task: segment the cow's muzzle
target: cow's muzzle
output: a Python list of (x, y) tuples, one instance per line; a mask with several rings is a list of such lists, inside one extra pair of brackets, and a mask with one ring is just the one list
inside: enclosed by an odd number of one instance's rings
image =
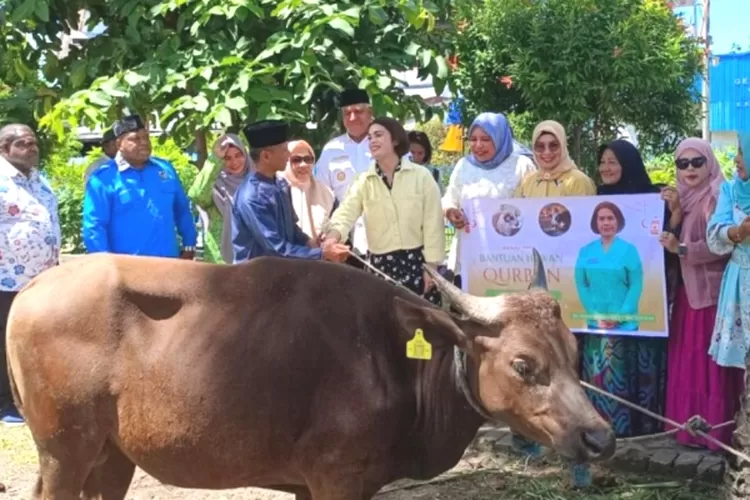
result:
[(598, 427), (591, 429), (584, 429), (580, 434), (580, 441), (581, 459), (588, 462), (593, 461), (599, 461), (608, 459), (614, 454), (616, 445), (615, 433), (609, 428)]

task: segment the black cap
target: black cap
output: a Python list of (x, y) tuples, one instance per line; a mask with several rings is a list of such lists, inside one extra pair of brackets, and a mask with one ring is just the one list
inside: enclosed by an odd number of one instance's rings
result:
[(365, 90), (357, 88), (352, 88), (348, 89), (344, 89), (339, 96), (339, 107), (341, 108), (352, 105), (359, 104), (370, 104), (370, 100), (369, 96)]
[(118, 138), (127, 133), (138, 130), (145, 129), (142, 119), (137, 115), (132, 115), (123, 118), (119, 121), (114, 124), (112, 128), (115, 138)]
[(106, 143), (115, 140), (116, 138), (113, 128), (108, 128), (103, 134), (102, 139), (102, 143)]
[(284, 143), (288, 141), (289, 128), (287, 123), (277, 120), (265, 120), (250, 124), (244, 128), (243, 132), (251, 148), (261, 148), (273, 146)]

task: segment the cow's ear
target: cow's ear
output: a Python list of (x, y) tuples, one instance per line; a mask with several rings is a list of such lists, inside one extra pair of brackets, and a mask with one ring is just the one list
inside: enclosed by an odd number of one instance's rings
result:
[(406, 342), (413, 338), (417, 329), (421, 329), (426, 340), (435, 347), (444, 347), (456, 345), (463, 350), (467, 350), (471, 342), (470, 329), (466, 328), (468, 321), (454, 316), (443, 310), (433, 306), (425, 306), (413, 303), (399, 297), (394, 297), (393, 302), (396, 319), (399, 329), (399, 337)]

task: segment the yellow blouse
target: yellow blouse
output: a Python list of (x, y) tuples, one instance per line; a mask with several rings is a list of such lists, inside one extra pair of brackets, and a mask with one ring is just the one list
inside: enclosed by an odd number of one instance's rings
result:
[(388, 188), (378, 174), (373, 163), (367, 171), (357, 177), (348, 191), (342, 203), (334, 213), (331, 220), (331, 229), (342, 235), (347, 235), (358, 218), (364, 214), (368, 250), (374, 254), (383, 254), (399, 250), (409, 250), (424, 246), (424, 258), (428, 263), (441, 263), (445, 257), (445, 247), (444, 220), (441, 207), (439, 188), (429, 170), (402, 158), (400, 170), (394, 174), (392, 190)]
[(525, 198), (538, 198), (572, 196), (587, 196), (596, 194), (596, 187), (593, 181), (584, 173), (576, 168), (563, 173), (557, 179), (543, 180), (544, 173), (541, 169), (530, 173), (526, 176), (515, 191), (514, 197)]

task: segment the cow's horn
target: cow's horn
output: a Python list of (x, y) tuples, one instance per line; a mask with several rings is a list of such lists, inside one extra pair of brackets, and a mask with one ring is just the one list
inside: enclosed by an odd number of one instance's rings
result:
[(534, 269), (534, 274), (530, 284), (529, 285), (529, 289), (538, 288), (548, 290), (548, 286), (545, 267), (541, 256), (537, 249), (533, 247)]
[(434, 269), (425, 264), (424, 268), (436, 284), (441, 294), (448, 297), (452, 305), (459, 311), (477, 322), (488, 325), (497, 322), (502, 309), (502, 299), (499, 297), (477, 297), (464, 292), (448, 281)]

